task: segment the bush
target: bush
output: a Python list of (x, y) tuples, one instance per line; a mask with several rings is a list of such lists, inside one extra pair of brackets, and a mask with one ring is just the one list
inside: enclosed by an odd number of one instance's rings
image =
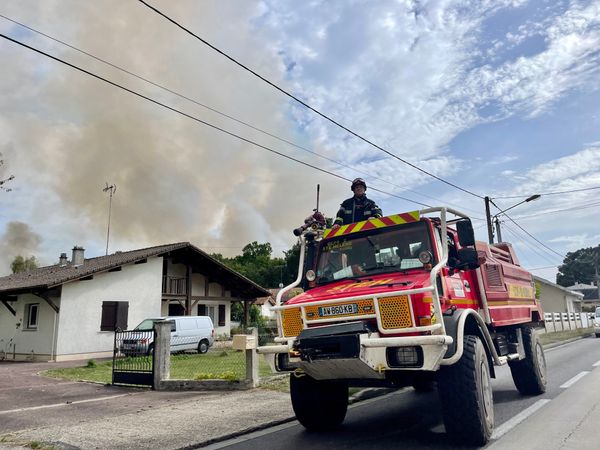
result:
[(86, 365), (87, 368), (93, 368), (97, 367), (97, 364), (95, 360), (91, 359), (90, 361), (89, 359)]
[(204, 380), (217, 379), (221, 379), (229, 381), (234, 381), (239, 380), (235, 373), (231, 371), (220, 373), (218, 374), (203, 372), (195, 374), (194, 379), (199, 381)]

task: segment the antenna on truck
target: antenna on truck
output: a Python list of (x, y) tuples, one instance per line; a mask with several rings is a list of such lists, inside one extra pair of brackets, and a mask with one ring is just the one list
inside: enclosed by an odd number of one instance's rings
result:
[(319, 212), (319, 204), (320, 188), (320, 184), (317, 184), (317, 200), (315, 212)]

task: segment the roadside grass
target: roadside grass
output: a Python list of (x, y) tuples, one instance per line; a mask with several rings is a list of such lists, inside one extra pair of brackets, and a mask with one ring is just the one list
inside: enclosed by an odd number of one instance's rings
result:
[(546, 345), (570, 339), (579, 337), (586, 336), (593, 334), (593, 328), (579, 328), (581, 329), (554, 332), (539, 334), (539, 339), (542, 345)]
[[(237, 380), (245, 379), (246, 375), (245, 352), (229, 349), (219, 349), (203, 354), (184, 353), (172, 355), (171, 360), (170, 379), (192, 379), (199, 380), (214, 379)], [(91, 363), (78, 367), (55, 369), (44, 371), (42, 375), (55, 378), (67, 379), (77, 381), (88, 381), (108, 384), (112, 383), (112, 371), (113, 363), (111, 359), (110, 361)], [(118, 367), (149, 367), (149, 356), (123, 358), (117, 361)], [(270, 375), (272, 371), (262, 357), (259, 360), (259, 376), (264, 377)]]
[(38, 441), (30, 441), (19, 439), (14, 436), (10, 434), (0, 435), (0, 444), (7, 444), (12, 448), (13, 446), (21, 448), (27, 448), (39, 450), (56, 450), (57, 447), (55, 445), (42, 442)]

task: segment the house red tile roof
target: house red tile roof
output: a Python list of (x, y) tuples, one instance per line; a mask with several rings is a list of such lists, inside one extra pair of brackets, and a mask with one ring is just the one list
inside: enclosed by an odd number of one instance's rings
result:
[(45, 290), (119, 267), (125, 265), (139, 262), (150, 257), (160, 256), (175, 252), (190, 259), (192, 264), (202, 268), (202, 272), (216, 279), (225, 279), (228, 288), (246, 298), (254, 298), (269, 295), (268, 291), (244, 276), (232, 270), (203, 251), (188, 242), (179, 242), (129, 251), (117, 252), (109, 255), (85, 259), (82, 265), (74, 266), (70, 263), (62, 266), (58, 264), (39, 268), (23, 273), (14, 274), (0, 278), (0, 294), (10, 295), (37, 290)]

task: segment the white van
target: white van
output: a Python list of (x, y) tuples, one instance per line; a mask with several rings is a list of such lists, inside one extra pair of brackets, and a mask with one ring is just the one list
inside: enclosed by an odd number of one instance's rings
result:
[(596, 338), (600, 338), (600, 307), (597, 307), (595, 313), (593, 321), (594, 323), (594, 330)]
[[(206, 353), (214, 342), (214, 327), (211, 318), (207, 316), (170, 316), (166, 317), (158, 317), (145, 319), (133, 330), (142, 332), (152, 330), (156, 321), (167, 321), (171, 323), (171, 341), (170, 348), (172, 353), (188, 350), (195, 350), (199, 353)], [(140, 332), (140, 339), (129, 339), (123, 345), (123, 353), (134, 353), (138, 354), (143, 353), (152, 354), (154, 350), (154, 345), (151, 338), (142, 337)]]

